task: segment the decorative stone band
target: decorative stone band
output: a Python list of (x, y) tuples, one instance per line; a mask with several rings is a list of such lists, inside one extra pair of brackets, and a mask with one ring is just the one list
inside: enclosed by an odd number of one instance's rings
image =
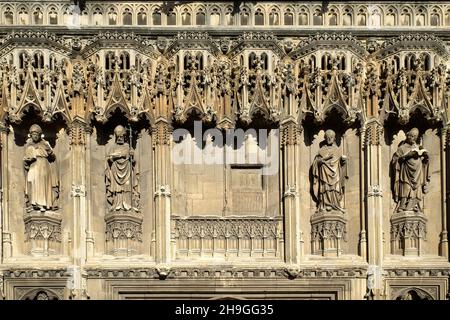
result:
[(24, 215), (26, 241), (36, 240), (40, 239), (52, 241), (61, 242), (61, 223), (62, 219), (60, 214), (52, 211), (47, 211), (43, 213), (32, 211)]
[(121, 212), (111, 212), (107, 214), (105, 218), (106, 224), (106, 241), (113, 241), (119, 239), (126, 239), (135, 241), (142, 242), (142, 225), (143, 217), (140, 212), (135, 213), (131, 213), (125, 212), (119, 211)]
[(256, 217), (252, 216), (242, 217), (192, 217), (184, 218), (172, 215), (172, 219), (175, 223), (175, 238), (217, 238), (221, 237), (226, 238), (234, 237), (239, 238), (271, 238), (278, 239), (281, 235), (281, 227), (282, 217)]
[(323, 239), (346, 239), (346, 219), (342, 213), (331, 212), (329, 213), (315, 213), (311, 218), (312, 232), (312, 241)]
[(395, 213), (391, 219), (391, 239), (394, 240), (416, 238), (420, 238), (426, 240), (426, 235), (427, 233), (426, 226), (427, 218), (422, 214), (413, 215), (409, 216), (405, 214), (400, 215)]
[[(247, 266), (237, 267), (220, 266), (202, 267), (194, 267), (190, 266), (182, 267), (172, 267), (164, 279), (184, 278), (189, 279), (195, 278), (200, 279), (209, 279), (214, 278), (221, 279), (226, 278), (247, 279), (265, 279), (320, 278), (339, 277), (366, 278), (366, 269), (358, 267), (340, 268), (341, 269), (304, 268), (294, 271), (289, 267), (284, 266), (268, 268)], [(92, 278), (109, 279), (113, 278), (142, 279), (163, 279), (160, 275), (161, 269), (155, 268), (105, 269), (91, 269), (87, 270), (88, 278)]]

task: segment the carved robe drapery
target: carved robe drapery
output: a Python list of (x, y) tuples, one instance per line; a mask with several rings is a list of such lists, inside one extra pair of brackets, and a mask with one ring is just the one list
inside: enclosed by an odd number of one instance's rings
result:
[(56, 201), (58, 196), (57, 194), (59, 186), (57, 170), (54, 162), (55, 160), (55, 156), (49, 143), (45, 140), (41, 140), (38, 142), (34, 142), (30, 139), (28, 139), (26, 147), (24, 161), (24, 165), (27, 172), (25, 191), (27, 202), (27, 206), (31, 206), (35, 209), (45, 210), (56, 209), (57, 205)]
[(336, 210), (344, 213), (341, 202), (342, 201), (345, 183), (345, 179), (347, 178), (347, 166), (346, 162), (343, 162), (341, 153), (339, 149), (336, 145), (325, 145), (320, 149), (313, 162), (312, 168), (313, 182), (313, 189), (314, 195), (318, 203), (318, 211), (329, 211)]
[(121, 210), (126, 211), (133, 209), (137, 209), (138, 205), (137, 201), (138, 191), (138, 178), (136, 162), (134, 158), (130, 152), (130, 148), (128, 142), (123, 144), (115, 144), (109, 152), (106, 171), (105, 175), (106, 179), (107, 199), (110, 210), (115, 211)]
[(429, 168), (429, 164), (427, 152), (416, 144), (412, 144), (405, 142), (399, 146), (392, 159), (392, 165), (394, 177), (393, 190), (394, 200), (397, 204), (397, 208), (396, 211), (408, 211), (412, 210), (417, 211), (422, 211), (421, 202), (427, 190), (426, 189), (430, 180)]

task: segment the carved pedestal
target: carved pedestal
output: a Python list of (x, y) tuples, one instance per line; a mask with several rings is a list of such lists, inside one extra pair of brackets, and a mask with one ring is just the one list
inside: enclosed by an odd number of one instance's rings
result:
[(394, 214), (391, 219), (391, 253), (396, 255), (415, 256), (419, 256), (423, 251), (423, 241), (426, 240), (426, 224), (427, 220), (423, 213), (411, 211), (402, 211)]
[(342, 245), (342, 241), (345, 241), (346, 231), (346, 220), (344, 215), (342, 212), (334, 211), (324, 212), (318, 211), (311, 218), (311, 225), (312, 229), (311, 233), (312, 249), (312, 254), (328, 257), (338, 256), (343, 253)]
[(61, 225), (62, 219), (60, 214), (54, 211), (44, 211), (46, 212), (32, 210), (26, 213), (24, 217), (25, 227), (25, 235), (27, 250), (27, 252), (33, 256), (47, 256), (60, 254), (61, 240)]
[(140, 212), (124, 211), (116, 211), (112, 212), (109, 212), (105, 218), (106, 226), (106, 253), (117, 256), (129, 256), (139, 254), (142, 241), (142, 225), (143, 217)]

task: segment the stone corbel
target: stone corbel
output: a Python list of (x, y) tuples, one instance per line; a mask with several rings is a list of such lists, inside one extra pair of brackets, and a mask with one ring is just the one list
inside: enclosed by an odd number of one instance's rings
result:
[(367, 197), (382, 197), (383, 195), (382, 189), (380, 185), (370, 185), (367, 192)]
[(158, 275), (160, 280), (164, 280), (170, 275), (172, 271), (169, 265), (163, 264), (156, 266), (156, 271)]
[(78, 185), (72, 184), (71, 195), (73, 197), (85, 197), (86, 195), (85, 185)]
[(170, 188), (168, 185), (161, 185), (157, 187), (157, 191), (155, 191), (154, 195), (155, 199), (157, 197), (171, 197), (171, 193)]
[(299, 197), (299, 195), (296, 188), (296, 185), (287, 185), (286, 191), (284, 192), (283, 197), (283, 198), (290, 197), (295, 197), (293, 198)]

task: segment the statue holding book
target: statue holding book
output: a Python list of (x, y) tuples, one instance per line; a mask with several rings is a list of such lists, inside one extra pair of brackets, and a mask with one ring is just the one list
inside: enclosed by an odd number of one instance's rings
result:
[(429, 155), (428, 151), (418, 144), (419, 130), (413, 127), (406, 135), (406, 140), (400, 144), (392, 159), (393, 185), (393, 193), (394, 201), (397, 203), (396, 212), (410, 211), (422, 213), (422, 202), (424, 195), (428, 192), (428, 188), (430, 180), (429, 167)]

